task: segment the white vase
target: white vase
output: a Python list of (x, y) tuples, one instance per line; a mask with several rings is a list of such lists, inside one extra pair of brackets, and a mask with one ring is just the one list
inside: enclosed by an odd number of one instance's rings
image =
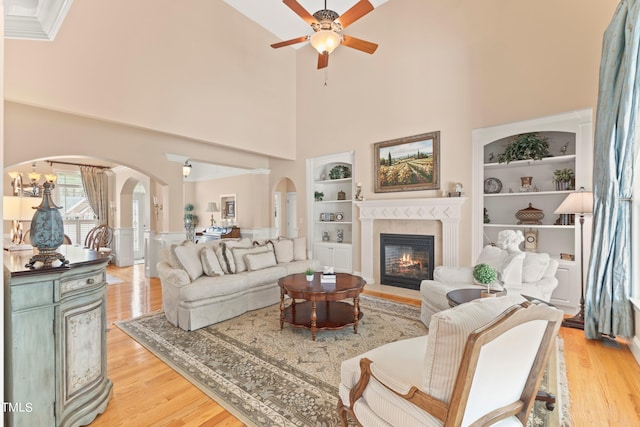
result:
[(309, 281), (313, 281), (314, 277), (314, 275), (312, 274), (306, 274), (306, 280)]

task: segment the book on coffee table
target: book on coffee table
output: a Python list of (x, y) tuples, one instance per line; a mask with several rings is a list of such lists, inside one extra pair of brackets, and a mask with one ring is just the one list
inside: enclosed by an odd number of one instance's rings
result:
[(321, 276), (321, 283), (335, 283), (336, 281), (336, 277), (335, 273), (331, 273), (327, 274), (328, 273), (323, 273)]

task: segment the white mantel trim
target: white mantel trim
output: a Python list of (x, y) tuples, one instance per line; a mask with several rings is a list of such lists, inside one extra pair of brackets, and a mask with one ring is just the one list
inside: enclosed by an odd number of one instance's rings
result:
[(378, 220), (441, 220), (443, 233), (442, 238), (442, 257), (444, 266), (458, 267), (458, 244), (459, 224), (461, 216), (461, 207), (467, 201), (466, 197), (446, 198), (393, 199), (357, 201), (353, 203), (360, 208), (359, 218), (361, 223), (361, 272), (364, 279), (370, 284), (375, 283), (373, 277), (373, 252), (374, 244), (373, 221)]

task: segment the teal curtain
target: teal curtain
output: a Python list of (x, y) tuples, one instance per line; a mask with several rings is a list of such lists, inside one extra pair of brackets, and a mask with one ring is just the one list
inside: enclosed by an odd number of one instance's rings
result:
[(613, 18), (604, 35), (595, 131), (593, 189), (594, 201), (592, 250), (589, 264), (585, 297), (585, 336), (595, 340), (603, 334), (614, 336), (633, 336), (632, 306), (629, 300), (632, 287), (631, 262), (631, 203), (633, 178), (634, 146), (639, 95), (640, 0), (622, 0), (619, 4)]

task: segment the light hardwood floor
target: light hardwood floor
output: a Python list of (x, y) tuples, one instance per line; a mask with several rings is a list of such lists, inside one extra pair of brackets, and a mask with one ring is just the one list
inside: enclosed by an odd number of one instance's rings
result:
[[(159, 279), (145, 279), (143, 264), (125, 268), (109, 267), (108, 273), (121, 279), (123, 283), (108, 285), (108, 376), (113, 382), (113, 396), (106, 410), (90, 426), (242, 426), (243, 424), (194, 386), (121, 331), (113, 322), (134, 317), (161, 309), (161, 288)], [(640, 426), (640, 368), (622, 340), (610, 342), (592, 341), (584, 339), (582, 331), (573, 329), (561, 328), (560, 334), (564, 340), (566, 362), (571, 402), (570, 410), (574, 426)], [(419, 305), (419, 301), (412, 301), (399, 297), (394, 299)]]

